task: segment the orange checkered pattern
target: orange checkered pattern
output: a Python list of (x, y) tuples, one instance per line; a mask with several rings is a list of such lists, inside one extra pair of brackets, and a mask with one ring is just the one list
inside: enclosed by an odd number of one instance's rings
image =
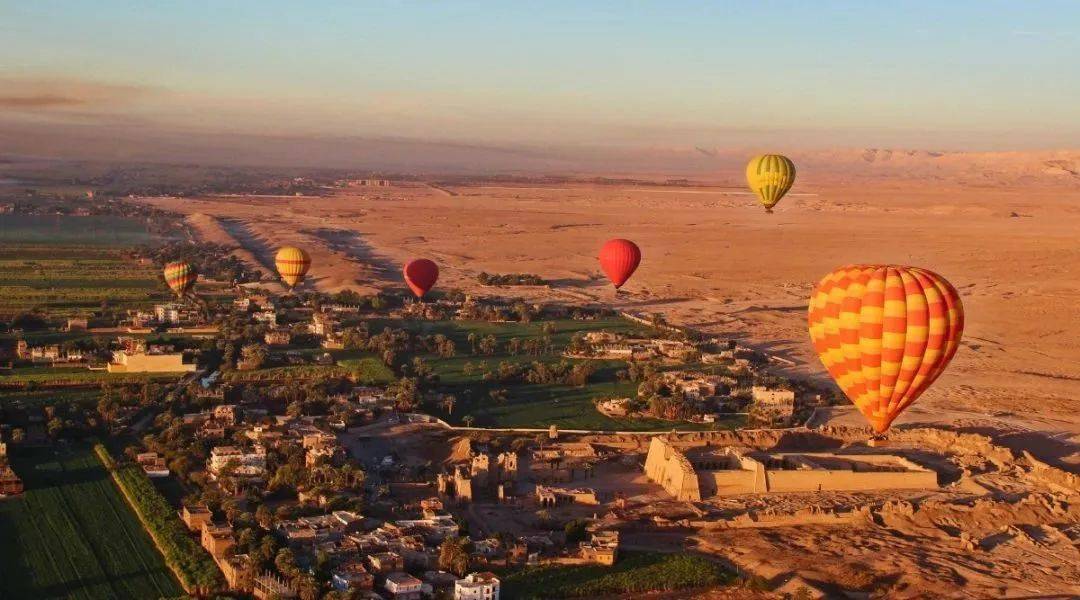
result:
[(962, 335), (964, 320), (962, 304), (956, 289), (938, 274), (921, 268), (890, 265), (851, 265), (836, 269), (819, 282), (810, 299), (808, 320), (811, 340), (824, 365), (843, 391), (868, 420), (876, 432), (883, 433), (900, 413), (913, 403), (943, 371), (956, 352)]

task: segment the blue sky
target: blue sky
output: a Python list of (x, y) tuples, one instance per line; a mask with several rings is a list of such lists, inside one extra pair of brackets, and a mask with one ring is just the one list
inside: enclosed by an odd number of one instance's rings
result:
[[(585, 143), (669, 146), (744, 144), (762, 136), (805, 146), (846, 145), (999, 148), (1068, 147), (1080, 137), (1080, 1), (826, 2), (281, 2), (143, 2), (0, 2), (0, 111), (27, 118), (126, 118), (191, 128), (301, 134), (382, 135), (506, 143)], [(49, 102), (70, 95), (73, 102)]]

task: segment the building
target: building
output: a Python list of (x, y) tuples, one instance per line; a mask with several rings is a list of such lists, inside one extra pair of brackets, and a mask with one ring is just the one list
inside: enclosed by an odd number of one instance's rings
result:
[(500, 581), (492, 572), (479, 572), (470, 574), (463, 578), (456, 581), (454, 588), (454, 600), (499, 600), (500, 588)]
[(744, 452), (729, 448), (712, 448), (704, 445), (683, 452), (661, 437), (652, 437), (645, 465), (645, 474), (652, 481), (660, 485), (676, 500), (699, 501), (707, 497), (757, 493), (837, 491), (867, 491), (893, 489), (937, 489), (937, 474), (899, 456), (890, 455), (815, 453)]
[(166, 346), (147, 346), (144, 341), (131, 338), (121, 338), (122, 349), (113, 352), (113, 357), (107, 368), (108, 373), (135, 373), (139, 372), (172, 373), (193, 372), (197, 369), (195, 363), (185, 363), (183, 353), (172, 352), (172, 347)]
[(66, 323), (65, 330), (69, 332), (78, 331), (84, 331), (88, 329), (88, 319), (84, 318), (69, 318)]
[(298, 597), (297, 592), (291, 587), (287, 583), (283, 578), (268, 573), (264, 573), (253, 580), (253, 595), (256, 600), (291, 600)]
[(582, 559), (591, 562), (607, 566), (613, 565), (617, 559), (619, 544), (619, 535), (618, 531), (599, 531), (591, 534), (590, 542), (583, 542), (580, 546), (580, 554)]
[(181, 510), (180, 514), (181, 518), (189, 530), (197, 532), (202, 530), (205, 525), (211, 523), (212, 519), (212, 512), (204, 505), (189, 506), (184, 505)]
[(202, 527), (201, 538), (201, 544), (213, 558), (219, 560), (225, 557), (228, 550), (234, 546), (236, 542), (233, 533), (233, 529), (230, 525), (224, 524), (219, 524), (207, 523)]
[(24, 489), (23, 483), (10, 467), (4, 464), (0, 464), (0, 495), (17, 495), (23, 493)]
[(588, 488), (561, 488), (538, 485), (534, 488), (537, 501), (542, 507), (553, 507), (562, 504), (568, 503), (595, 506), (600, 504), (595, 490)]
[(210, 458), (208, 460), (207, 467), (213, 477), (218, 477), (227, 466), (233, 467), (232, 475), (246, 477), (261, 477), (265, 475), (266, 469), (266, 451), (264, 447), (257, 445), (249, 452), (235, 446), (219, 446), (212, 449)]
[(402, 556), (394, 552), (380, 552), (367, 555), (367, 559), (374, 573), (381, 574), (404, 570), (404, 562)]
[(164, 457), (160, 457), (157, 452), (146, 452), (136, 455), (136, 462), (142, 467), (144, 471), (149, 477), (154, 478), (167, 477), (170, 473), (165, 461)]
[(332, 571), (331, 576), (331, 585), (336, 589), (343, 592), (351, 590), (369, 590), (373, 589), (374, 581), (373, 575), (364, 567), (363, 563), (354, 560), (344, 563)]
[(391, 600), (419, 600), (423, 594), (423, 582), (417, 578), (404, 572), (392, 572), (386, 576), (384, 588), (388, 593)]

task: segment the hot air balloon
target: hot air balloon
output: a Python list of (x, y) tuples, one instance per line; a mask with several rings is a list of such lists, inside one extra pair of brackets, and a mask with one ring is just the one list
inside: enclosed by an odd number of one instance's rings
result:
[(296, 287), (304, 278), (310, 267), (311, 263), (309, 255), (303, 250), (299, 248), (290, 246), (286, 246), (279, 249), (275, 257), (275, 263), (278, 273), (290, 290)]
[(403, 269), (404, 278), (408, 286), (418, 298), (422, 298), (435, 284), (438, 278), (439, 272), (438, 266), (432, 261), (427, 259), (415, 259), (408, 262)]
[(613, 239), (606, 242), (602, 247), (599, 253), (599, 260), (602, 269), (617, 290), (628, 280), (638, 267), (641, 259), (641, 252), (636, 244), (626, 239)]
[(767, 212), (771, 213), (772, 209), (791, 188), (795, 180), (796, 170), (794, 163), (786, 157), (778, 154), (766, 154), (754, 158), (747, 164), (746, 175), (750, 189), (759, 197)]
[(957, 351), (963, 331), (964, 317), (961, 301), (955, 288), (938, 274), (921, 268), (890, 265), (851, 265), (837, 269), (819, 281), (810, 299), (808, 319), (810, 338), (826, 369), (879, 435), (885, 432), (896, 417), (915, 401), (942, 373)]
[(181, 261), (177, 261), (166, 264), (163, 271), (164, 277), (166, 282), (170, 288), (178, 297), (182, 297), (188, 293), (193, 287), (196, 282), (198, 275), (193, 266), (189, 263)]

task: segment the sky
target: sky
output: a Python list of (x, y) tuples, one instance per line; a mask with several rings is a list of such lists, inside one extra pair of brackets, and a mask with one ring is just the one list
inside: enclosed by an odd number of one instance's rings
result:
[(764, 145), (801, 147), (886, 147), (988, 150), (1075, 148), (1080, 137), (1080, 1), (974, 0), (881, 2), (799, 1), (723, 2), (456, 1), (398, 2), (184, 1), (0, 1), (0, 118), (12, 122), (154, 130), (322, 137), (383, 137), (524, 147), (567, 146), (713, 149)]

